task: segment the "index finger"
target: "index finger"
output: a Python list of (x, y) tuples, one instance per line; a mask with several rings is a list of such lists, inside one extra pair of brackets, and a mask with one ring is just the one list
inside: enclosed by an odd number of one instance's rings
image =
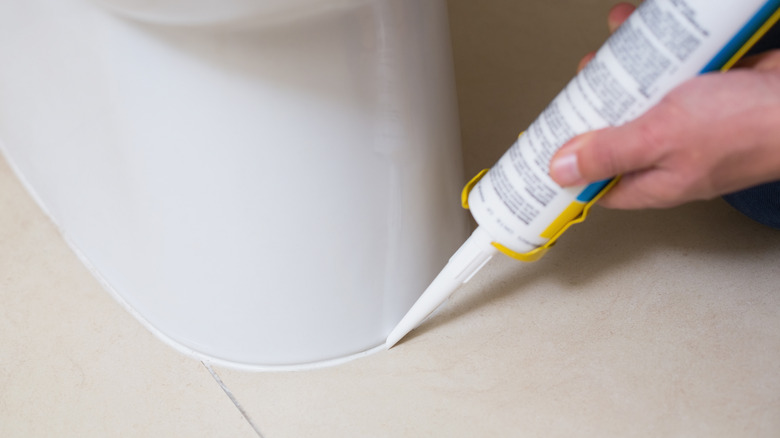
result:
[(636, 8), (635, 6), (629, 3), (625, 2), (621, 2), (612, 7), (609, 12), (607, 18), (609, 29), (611, 33), (615, 32), (620, 25), (633, 13)]

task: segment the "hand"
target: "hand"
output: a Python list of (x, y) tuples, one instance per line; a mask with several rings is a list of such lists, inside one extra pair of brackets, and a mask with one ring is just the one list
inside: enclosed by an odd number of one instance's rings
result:
[[(567, 142), (552, 158), (550, 176), (562, 186), (575, 186), (622, 174), (622, 179), (601, 201), (602, 205), (612, 208), (630, 209), (670, 207), (694, 200), (708, 199), (766, 182), (780, 180), (780, 51), (773, 51), (744, 60), (737, 69), (724, 73), (712, 73), (693, 78), (673, 90), (655, 106), (635, 120), (618, 127), (607, 128), (583, 134)], [(626, 19), (634, 7), (624, 2), (611, 9), (608, 20), (612, 31)], [(586, 56), (581, 67), (592, 57)]]

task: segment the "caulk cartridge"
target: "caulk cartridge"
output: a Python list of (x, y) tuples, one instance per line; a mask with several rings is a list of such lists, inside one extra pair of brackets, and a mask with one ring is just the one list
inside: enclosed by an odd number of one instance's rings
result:
[(463, 205), (470, 210), (479, 227), (455, 255), (389, 336), (385, 344), (389, 348), (420, 323), (461, 284), (468, 281), (497, 251), (526, 262), (540, 259), (570, 226), (584, 220), (590, 207), (616, 182), (617, 178), (575, 188), (561, 188), (548, 175), (551, 158), (561, 146), (576, 135), (602, 128), (621, 125), (639, 117), (679, 84), (699, 74), (728, 70), (780, 17), (780, 0), (723, 0), (716, 3), (709, 0), (646, 0), (605, 43), (587, 65), (558, 95), (490, 170), (483, 171), (466, 186), (462, 198)]
[[(499, 252), (522, 261), (529, 262), (539, 260), (569, 227), (584, 220), (590, 208), (618, 179), (604, 184), (599, 184), (600, 190), (586, 203), (577, 202), (561, 216), (560, 220), (554, 221), (547, 228), (555, 227), (555, 231), (543, 244), (536, 246), (528, 246), (529, 251), (518, 252), (496, 241), (484, 227), (479, 226), (450, 259), (446, 265), (389, 335), (385, 344), (387, 349), (391, 348), (407, 334), (421, 323), (453, 293), (462, 285), (466, 283)], [(484, 170), (465, 186), (461, 200), (464, 208), (469, 208), (469, 201), (472, 190), (489, 171)], [(574, 211), (575, 217), (569, 217)]]

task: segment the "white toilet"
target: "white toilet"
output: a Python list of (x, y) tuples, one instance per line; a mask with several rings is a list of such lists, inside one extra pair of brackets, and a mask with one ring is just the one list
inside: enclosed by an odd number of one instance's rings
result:
[(360, 355), (380, 344), (466, 236), (466, 216), (458, 204), (463, 181), (446, 7), (440, 0), (26, 0), (0, 3), (0, 139), (4, 155), (80, 257), (124, 306), (155, 334), (184, 353), (225, 366), (255, 370), (333, 363)]

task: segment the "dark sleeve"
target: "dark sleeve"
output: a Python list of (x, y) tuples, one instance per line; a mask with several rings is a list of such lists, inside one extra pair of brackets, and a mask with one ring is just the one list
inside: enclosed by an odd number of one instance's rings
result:
[(750, 55), (759, 53), (774, 49), (780, 48), (780, 22), (778, 22), (764, 35), (748, 53)]
[[(758, 222), (773, 228), (780, 230), (780, 181), (776, 181), (723, 196), (726, 201), (745, 215)], [(770, 50), (780, 48), (780, 24), (776, 23), (748, 53), (748, 55), (756, 54)]]

